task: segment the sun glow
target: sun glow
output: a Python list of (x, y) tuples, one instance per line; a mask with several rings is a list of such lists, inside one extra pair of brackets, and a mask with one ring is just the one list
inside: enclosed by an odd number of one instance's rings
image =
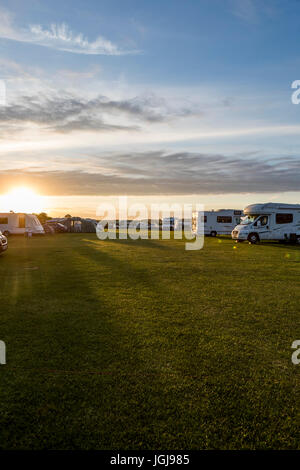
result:
[(8, 211), (31, 213), (33, 212), (38, 213), (42, 212), (44, 204), (43, 197), (39, 195), (29, 188), (25, 187), (18, 187), (13, 189), (5, 195), (0, 196), (0, 210), (3, 212), (10, 212)]

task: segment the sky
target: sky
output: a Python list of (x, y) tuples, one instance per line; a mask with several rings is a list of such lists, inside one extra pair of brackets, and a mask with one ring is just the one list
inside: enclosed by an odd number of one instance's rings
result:
[(292, 103), (292, 83), (300, 77), (299, 37), (300, 33), (300, 0), (288, 0), (75, 0), (53, 1), (39, 0), (0, 0), (0, 197), (14, 188), (26, 185), (44, 197), (44, 209), (56, 216), (69, 212), (75, 215), (95, 216), (96, 207), (105, 196), (127, 195), (149, 203), (154, 198), (197, 202), (209, 209), (229, 207), (242, 208), (251, 203), (272, 201), (300, 203), (300, 167), (299, 160), (300, 106)]

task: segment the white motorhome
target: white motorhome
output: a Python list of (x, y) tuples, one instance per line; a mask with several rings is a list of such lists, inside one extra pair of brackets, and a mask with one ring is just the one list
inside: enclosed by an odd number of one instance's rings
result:
[(17, 213), (9, 212), (11, 213), (0, 213), (0, 229), (5, 236), (9, 236), (11, 234), (25, 234), (26, 232), (30, 232), (33, 234), (45, 234), (44, 229), (36, 215), (31, 214)]
[(269, 240), (288, 241), (300, 243), (300, 205), (292, 204), (267, 203), (265, 204), (256, 204), (247, 206), (244, 210), (245, 217), (241, 219), (241, 223), (236, 226), (232, 232), (232, 238), (237, 241), (243, 241), (247, 240), (251, 243), (256, 243), (262, 240)]
[(236, 209), (222, 209), (213, 211), (196, 212), (193, 214), (193, 218), (192, 222), (193, 232), (200, 234), (201, 231), (204, 230), (204, 235), (209, 235), (213, 237), (220, 235), (230, 235), (233, 229), (236, 225), (240, 223), (241, 216), (243, 215), (243, 211)]

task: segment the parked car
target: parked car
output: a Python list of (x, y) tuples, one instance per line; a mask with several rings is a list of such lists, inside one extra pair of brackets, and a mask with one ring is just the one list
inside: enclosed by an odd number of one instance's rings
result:
[(1, 231), (0, 232), (0, 254), (7, 250), (8, 246), (7, 238), (3, 235)]
[(49, 221), (44, 224), (44, 226), (46, 225), (52, 228), (53, 228), (56, 233), (66, 233), (67, 231), (67, 227), (64, 225), (58, 222), (53, 222)]
[(55, 231), (54, 226), (50, 225), (51, 224), (43, 223), (45, 224), (42, 224), (46, 235), (47, 234), (54, 235), (55, 233)]

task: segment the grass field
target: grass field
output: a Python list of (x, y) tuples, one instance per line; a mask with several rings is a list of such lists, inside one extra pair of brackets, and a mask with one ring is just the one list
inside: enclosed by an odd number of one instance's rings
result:
[(300, 337), (300, 288), (300, 248), (268, 243), (259, 245), (235, 244), (229, 239), (206, 239), (202, 251), (185, 251), (183, 241), (120, 240), (100, 242), (93, 234), (70, 234), (35, 239), (10, 238), (8, 252), (0, 257), (0, 337), (7, 345), (7, 365), (0, 365), (0, 448), (5, 449), (236, 449), (299, 449), (300, 367), (291, 363), (291, 343)]

